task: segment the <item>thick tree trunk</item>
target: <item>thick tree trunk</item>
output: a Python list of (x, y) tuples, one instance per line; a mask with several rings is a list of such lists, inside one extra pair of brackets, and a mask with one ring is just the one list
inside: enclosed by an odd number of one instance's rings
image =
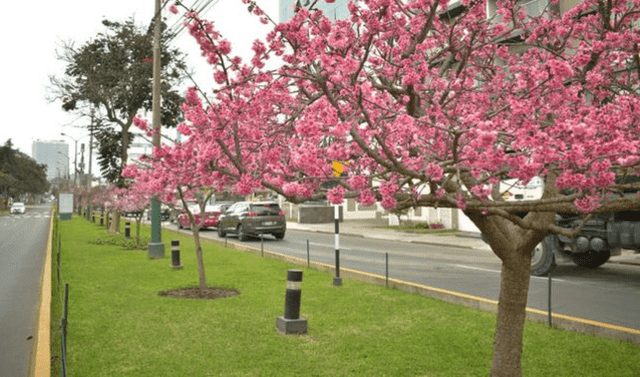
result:
[(521, 249), (513, 253), (503, 260), (497, 320), (491, 376), (498, 377), (506, 376), (513, 377), (521, 376), (521, 362), (523, 331), (526, 314), (526, 307), (528, 295), (530, 276), (531, 252), (525, 252)]
[(198, 266), (199, 280), (199, 284), (200, 288), (207, 288), (206, 282), (204, 266), (203, 255), (199, 233), (199, 226), (192, 224), (192, 231), (194, 239), (196, 249), (196, 253)]

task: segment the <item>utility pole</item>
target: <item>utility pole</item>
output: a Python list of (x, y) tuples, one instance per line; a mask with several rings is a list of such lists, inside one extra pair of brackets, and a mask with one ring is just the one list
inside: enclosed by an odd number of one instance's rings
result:
[[(160, 114), (161, 92), (160, 88), (161, 80), (161, 53), (160, 49), (161, 25), (161, 0), (155, 0), (154, 33), (153, 58), (153, 90), (152, 94), (153, 130), (154, 131), (152, 141), (154, 147), (160, 147), (161, 119)], [(149, 258), (164, 258), (164, 246), (161, 239), (160, 204), (156, 197), (151, 199), (151, 240), (149, 244)]]
[(89, 127), (90, 131), (89, 156), (88, 174), (86, 178), (87, 197), (86, 218), (89, 219), (91, 218), (91, 210), (92, 205), (91, 200), (92, 178), (92, 154), (93, 136), (94, 126), (95, 128), (94, 121), (94, 112), (95, 110), (92, 106), (91, 113), (91, 123)]

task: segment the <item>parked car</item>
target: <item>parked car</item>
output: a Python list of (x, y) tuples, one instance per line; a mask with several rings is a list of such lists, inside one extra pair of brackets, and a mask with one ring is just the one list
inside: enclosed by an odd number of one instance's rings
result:
[(10, 209), (10, 213), (13, 214), (15, 213), (24, 214), (26, 210), (25, 204), (21, 202), (17, 202), (13, 203)]
[[(170, 207), (165, 204), (161, 204), (160, 214), (161, 216), (161, 221), (168, 221), (170, 217)], [(146, 210), (146, 217), (147, 221), (151, 221), (151, 207), (148, 207), (150, 208)]]
[(258, 236), (262, 234), (271, 234), (277, 239), (284, 239), (286, 228), (286, 222), (285, 213), (276, 202), (237, 202), (229, 207), (220, 217), (217, 230), (219, 237), (225, 237), (228, 233), (237, 235), (240, 241), (244, 241), (253, 236)]
[[(205, 206), (204, 224), (201, 228), (215, 228), (218, 226), (219, 220), (220, 215), (229, 207), (229, 204), (216, 204), (214, 205), (209, 205)], [(177, 220), (179, 229), (184, 228), (190, 228), (191, 226), (189, 218), (185, 211), (178, 216)], [(189, 207), (190, 211), (194, 215), (194, 219), (196, 223), (200, 222), (202, 217), (200, 213), (200, 208), (197, 204)]]

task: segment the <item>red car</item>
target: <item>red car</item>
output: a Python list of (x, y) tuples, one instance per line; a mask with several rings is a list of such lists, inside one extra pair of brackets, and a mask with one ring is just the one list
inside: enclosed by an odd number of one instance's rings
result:
[[(222, 205), (206, 205), (205, 208), (204, 225), (203, 223), (202, 228), (216, 228), (218, 225), (219, 217), (223, 209), (224, 209)], [(189, 216), (185, 213), (178, 216), (178, 228), (180, 229), (185, 228), (190, 229), (191, 227)], [(193, 215), (196, 223), (200, 223), (201, 221), (200, 206), (190, 206), (189, 208)]]

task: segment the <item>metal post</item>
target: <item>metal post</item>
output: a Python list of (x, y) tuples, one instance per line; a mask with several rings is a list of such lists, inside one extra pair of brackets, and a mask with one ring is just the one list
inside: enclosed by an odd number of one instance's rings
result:
[(178, 269), (182, 268), (180, 261), (180, 260), (179, 240), (174, 238), (171, 242), (172, 264), (173, 269)]
[(64, 295), (63, 312), (63, 316), (61, 320), (61, 369), (62, 369), (61, 373), (63, 377), (67, 377), (67, 367), (66, 363), (67, 359), (66, 350), (66, 344), (68, 316), (68, 288), (69, 286), (67, 282), (65, 285)]
[(299, 316), (300, 311), (302, 272), (302, 270), (290, 269), (287, 274), (287, 286), (285, 300), (285, 315), (277, 318), (276, 323), (278, 332), (282, 334), (298, 334), (307, 332), (307, 320)]
[(100, 219), (100, 226), (103, 226), (104, 224), (104, 215), (101, 214)]
[(310, 268), (310, 254), (309, 241), (307, 238), (307, 267)]
[(264, 234), (261, 234), (261, 256), (264, 257)]
[(130, 239), (130, 230), (131, 226), (129, 221), (126, 221), (125, 224), (125, 237), (126, 239)]
[(385, 270), (386, 282), (386, 286), (388, 289), (389, 281), (389, 254), (387, 253), (385, 253)]
[(551, 299), (552, 291), (552, 272), (553, 271), (549, 270), (548, 275), (548, 324), (550, 328), (552, 325), (552, 312), (551, 305), (552, 297)]
[(334, 204), (334, 211), (335, 233), (335, 276), (333, 280), (333, 286), (342, 286), (342, 279), (340, 276), (340, 262), (339, 239), (339, 206)]

